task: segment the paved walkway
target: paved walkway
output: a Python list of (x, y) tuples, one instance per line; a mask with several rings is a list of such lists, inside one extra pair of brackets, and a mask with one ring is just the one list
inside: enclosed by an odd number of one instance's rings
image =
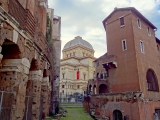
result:
[(62, 107), (66, 109), (68, 113), (67, 112), (66, 117), (63, 117), (59, 120), (93, 120), (93, 118), (91, 118), (89, 114), (85, 112), (84, 108), (83, 107), (82, 103), (62, 103), (61, 106)]

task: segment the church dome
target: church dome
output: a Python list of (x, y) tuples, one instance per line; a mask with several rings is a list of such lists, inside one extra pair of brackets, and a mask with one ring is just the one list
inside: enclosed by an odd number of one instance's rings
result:
[(92, 45), (88, 42), (82, 39), (82, 37), (78, 36), (76, 37), (74, 37), (76, 38), (66, 43), (63, 49), (63, 50), (68, 49), (77, 45), (80, 45), (87, 48), (91, 50), (93, 50), (93, 49)]

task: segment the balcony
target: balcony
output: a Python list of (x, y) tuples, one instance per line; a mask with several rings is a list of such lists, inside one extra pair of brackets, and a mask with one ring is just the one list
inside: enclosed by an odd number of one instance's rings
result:
[(96, 80), (101, 81), (107, 81), (107, 78), (99, 78)]

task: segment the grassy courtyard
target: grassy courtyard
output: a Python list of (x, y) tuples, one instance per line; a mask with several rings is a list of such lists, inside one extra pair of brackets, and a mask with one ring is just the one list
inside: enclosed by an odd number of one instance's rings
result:
[(88, 113), (87, 114), (82, 106), (83, 105), (79, 103), (75, 104), (77, 103), (64, 103), (66, 104), (62, 104), (60, 105), (66, 109), (68, 113), (67, 112), (66, 117), (63, 117), (59, 120), (93, 120)]

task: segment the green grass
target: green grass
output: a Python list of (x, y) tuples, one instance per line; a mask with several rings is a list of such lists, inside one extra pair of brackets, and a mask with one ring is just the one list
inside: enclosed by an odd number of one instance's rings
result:
[(82, 103), (61, 103), (60, 106), (65, 108), (66, 107), (71, 107), (69, 106), (73, 107), (71, 106), (76, 107), (83, 107)]
[[(93, 120), (93, 118), (91, 118), (89, 114), (85, 112), (84, 108), (79, 108), (78, 106), (82, 105), (83, 104), (74, 104), (76, 103), (69, 104), (65, 104), (64, 106), (64, 103), (60, 105), (63, 107), (67, 106), (65, 105), (72, 106), (74, 107), (72, 108), (72, 107), (67, 108), (69, 107), (64, 108), (66, 109), (68, 113), (67, 112), (66, 117), (63, 117), (59, 120)], [(77, 109), (76, 107), (75, 107), (74, 106), (77, 106)]]

